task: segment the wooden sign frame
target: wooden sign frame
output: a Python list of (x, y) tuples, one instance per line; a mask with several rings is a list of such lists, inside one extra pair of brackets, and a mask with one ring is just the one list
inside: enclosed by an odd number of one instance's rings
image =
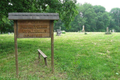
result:
[(51, 38), (51, 61), (52, 73), (54, 73), (54, 34), (53, 30), (54, 32), (54, 28), (53, 24), (54, 20), (59, 20), (59, 14), (57, 13), (8, 13), (8, 19), (13, 20), (14, 20), (14, 36), (15, 50), (15, 54), (16, 70), (16, 74), (18, 78), (19, 69), (18, 68), (18, 49), (17, 42), (17, 38)]
[[(16, 19), (14, 22), (14, 38), (15, 50), (15, 54), (16, 68), (16, 75), (18, 76), (19, 69), (18, 68), (18, 49), (17, 42), (17, 38), (19, 38), (18, 35), (18, 31), (17, 33), (18, 29), (18, 21)], [(53, 24), (53, 20), (50, 20), (49, 23), (50, 23), (49, 28), (50, 26), (50, 30), (51, 44), (51, 61), (52, 73), (54, 73), (54, 34), (53, 30), (54, 32)], [(30, 36), (30, 38), (31, 38), (31, 37)]]

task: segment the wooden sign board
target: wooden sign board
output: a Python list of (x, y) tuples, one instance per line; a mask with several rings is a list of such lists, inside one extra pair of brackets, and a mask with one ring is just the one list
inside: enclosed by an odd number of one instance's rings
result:
[(48, 20), (18, 20), (17, 27), (18, 25), (17, 32), (17, 38), (46, 38), (51, 37), (50, 34), (51, 34), (50, 25), (50, 21)]
[(17, 42), (17, 38), (51, 38), (51, 60), (52, 72), (54, 72), (54, 31), (53, 33), (54, 29), (54, 25), (53, 27), (54, 20), (59, 20), (59, 14), (57, 13), (9, 13), (8, 19), (13, 20), (14, 20), (14, 34), (15, 48), (15, 52), (16, 68), (16, 74), (18, 78), (18, 70), (19, 72), (18, 68), (19, 70), (18, 65), (18, 53)]

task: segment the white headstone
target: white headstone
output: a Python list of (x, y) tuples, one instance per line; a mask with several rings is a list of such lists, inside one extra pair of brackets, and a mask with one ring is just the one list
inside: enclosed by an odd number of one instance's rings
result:
[(82, 32), (85, 32), (85, 28), (83, 24), (83, 27)]
[(8, 32), (8, 35), (10, 35), (10, 32)]
[(115, 32), (113, 28), (112, 31), (113, 32)]
[(57, 36), (61, 36), (61, 32), (62, 34), (61, 30), (62, 29), (57, 29)]
[(110, 32), (111, 34), (111, 29)]
[(107, 33), (109, 31), (107, 26)]

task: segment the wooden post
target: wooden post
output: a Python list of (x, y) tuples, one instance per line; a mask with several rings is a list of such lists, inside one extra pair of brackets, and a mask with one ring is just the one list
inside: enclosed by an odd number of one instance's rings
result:
[(54, 73), (54, 31), (53, 33), (54, 28), (53, 24), (53, 20), (50, 21), (51, 34), (51, 61), (52, 73)]
[(38, 51), (38, 60), (40, 60), (40, 53)]
[(45, 57), (44, 59), (46, 67), (47, 65), (47, 61)]
[(17, 43), (17, 21), (14, 21), (14, 38), (15, 50), (15, 56), (16, 68), (16, 75), (18, 78), (18, 56)]

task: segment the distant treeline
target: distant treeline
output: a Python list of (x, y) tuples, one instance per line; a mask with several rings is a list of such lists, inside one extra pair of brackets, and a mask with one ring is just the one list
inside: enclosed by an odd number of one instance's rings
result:
[(85, 31), (93, 32), (98, 31), (106, 31), (106, 27), (109, 27), (109, 29), (114, 29), (116, 31), (120, 31), (120, 8), (113, 8), (110, 12), (106, 12), (104, 7), (99, 5), (94, 6), (90, 4), (87, 3), (83, 4), (75, 4), (77, 3), (76, 0), (26, 0), (0, 0), (0, 32), (11, 32), (15, 31), (13, 29), (14, 21), (10, 20), (8, 20), (8, 13), (11, 12), (27, 12), (44, 13), (59, 13), (60, 19), (61, 20), (55, 21), (54, 26), (54, 30), (61, 28), (63, 30), (71, 32), (77, 32), (82, 30), (82, 26), (84, 25), (85, 27)]
[(112, 11), (108, 12), (107, 12), (103, 6), (97, 5), (94, 6), (90, 4), (86, 3), (85, 4), (81, 5), (83, 4), (78, 4), (76, 5), (77, 7), (78, 14), (76, 15), (74, 19), (71, 23), (70, 26), (71, 24), (71, 28), (67, 29), (64, 25), (64, 24), (60, 19), (57, 23), (56, 21), (55, 28), (55, 30), (61, 27), (61, 29), (66, 31), (73, 32), (77, 32), (82, 30), (82, 26), (84, 25), (85, 27), (85, 31), (92, 32), (99, 32), (97, 31), (101, 32), (106, 31), (106, 27), (109, 27), (109, 31), (110, 30), (114, 29), (116, 31), (120, 31), (120, 8), (114, 8), (110, 10)]

